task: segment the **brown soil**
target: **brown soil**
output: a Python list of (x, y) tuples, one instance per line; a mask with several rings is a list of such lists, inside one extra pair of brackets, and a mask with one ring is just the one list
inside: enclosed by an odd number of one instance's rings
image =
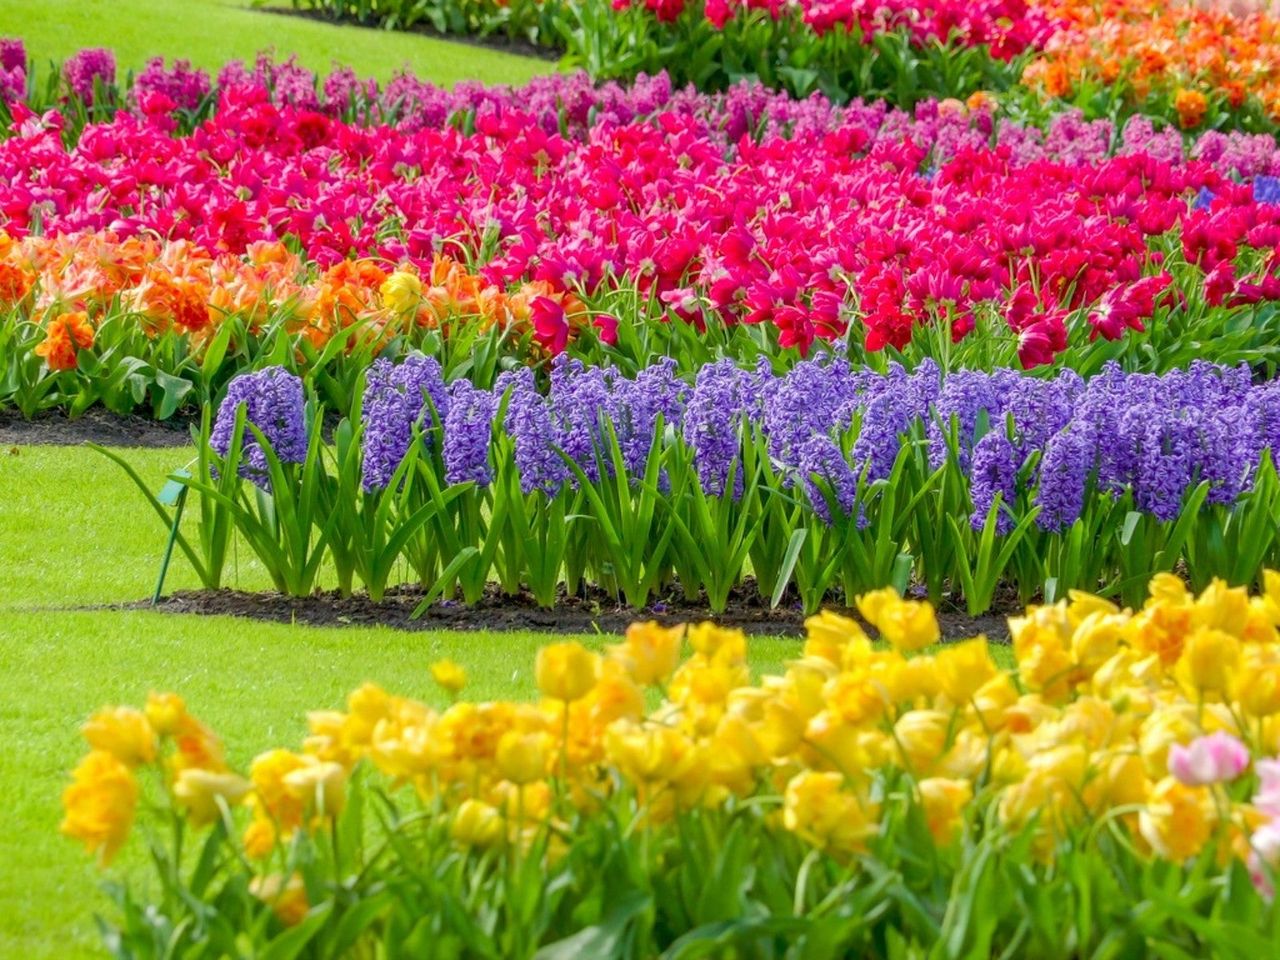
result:
[[(732, 597), (725, 612), (714, 614), (704, 605), (677, 596), (636, 611), (601, 593), (585, 597), (561, 595), (554, 609), (541, 608), (527, 595), (508, 597), (492, 587), (478, 604), (469, 607), (457, 601), (441, 601), (428, 608), (419, 619), (410, 618), (422, 595), (416, 587), (391, 591), (379, 604), (362, 595), (343, 597), (335, 591), (323, 592), (304, 598), (292, 598), (274, 593), (251, 593), (227, 589), (176, 592), (153, 607), (148, 600), (125, 605), (126, 609), (152, 609), (174, 613), (240, 616), (264, 621), (321, 626), (382, 626), (405, 630), (533, 631), (566, 634), (622, 633), (634, 621), (653, 619), (665, 624), (710, 620), (757, 635), (802, 636), (805, 616), (796, 606), (785, 604), (773, 610), (749, 586)], [(984, 632), (993, 642), (1008, 643), (1010, 633), (1003, 613), (991, 613), (975, 618), (958, 611), (944, 609), (938, 614), (944, 640), (961, 640)], [(856, 612), (838, 611), (857, 617)]]
[[(442, 40), (510, 53), (552, 62), (559, 60), (563, 51), (555, 48), (536, 44), (524, 39), (495, 34), (485, 36), (442, 32), (426, 22), (420, 21), (412, 26), (396, 28), (396, 32), (422, 35)], [(333, 16), (322, 11), (267, 7), (256, 12), (306, 19), (329, 24), (339, 24), (350, 28), (383, 31), (384, 27), (372, 22), (362, 22), (355, 16)]]
[(91, 442), (106, 446), (164, 448), (191, 445), (190, 422), (180, 417), (161, 422), (135, 415), (120, 416), (99, 408), (94, 408), (74, 419), (68, 418), (64, 412), (55, 410), (45, 412), (28, 421), (15, 411), (0, 409), (0, 445), (10, 446), (33, 445), (74, 445)]

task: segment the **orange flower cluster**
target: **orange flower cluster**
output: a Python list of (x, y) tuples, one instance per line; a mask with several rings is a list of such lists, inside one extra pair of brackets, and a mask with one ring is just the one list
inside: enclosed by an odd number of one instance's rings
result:
[(1051, 97), (1068, 96), (1089, 80), (1109, 86), (1125, 82), (1138, 102), (1153, 94), (1169, 95), (1183, 129), (1197, 128), (1203, 120), (1211, 98), (1236, 110), (1252, 95), (1272, 118), (1280, 119), (1280, 16), (1265, 7), (1247, 3), (1190, 5), (1165, 3), (1160, 0), (1038, 0), (1042, 10), (1069, 25), (1053, 37), (1042, 54), (1025, 70), (1023, 82)]
[(395, 268), (370, 259), (343, 260), (322, 271), (277, 242), (254, 242), (243, 255), (214, 254), (189, 242), (136, 237), (121, 239), (108, 232), (15, 239), (0, 231), (0, 310), (21, 309), (44, 328), (45, 338), (34, 350), (54, 370), (76, 369), (77, 351), (91, 349), (100, 326), (109, 318), (134, 322), (151, 338), (171, 331), (189, 337), (197, 351), (231, 315), (242, 319), (254, 334), (276, 321), (319, 348), (350, 326), (362, 323), (378, 337), (387, 339), (415, 328), (438, 328), (457, 317), (532, 332), (534, 344), (555, 354), (587, 320), (587, 310), (577, 298), (538, 281), (509, 292), (488, 283), (455, 260), (440, 254), (422, 271), (412, 263)]

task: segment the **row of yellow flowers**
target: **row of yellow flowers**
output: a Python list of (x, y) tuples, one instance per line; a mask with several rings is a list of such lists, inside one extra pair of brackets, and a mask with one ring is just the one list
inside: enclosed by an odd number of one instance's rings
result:
[[(570, 842), (563, 825), (626, 793), (644, 822), (656, 828), (695, 808), (716, 808), (753, 796), (779, 796), (773, 823), (843, 863), (865, 851), (895, 803), (920, 806), (935, 844), (948, 846), (992, 811), (1003, 827), (1032, 834), (1036, 860), (1050, 864), (1064, 839), (1086, 824), (1116, 821), (1143, 856), (1181, 862), (1213, 848), (1224, 864), (1238, 858), (1268, 896), (1280, 846), (1280, 736), (1280, 575), (1269, 573), (1261, 596), (1217, 582), (1196, 597), (1173, 575), (1156, 576), (1146, 606), (1131, 612), (1090, 594), (1031, 609), (1010, 621), (1016, 667), (1000, 670), (984, 637), (929, 650), (940, 638), (933, 608), (885, 589), (862, 597), (858, 609), (885, 642), (873, 643), (856, 621), (828, 612), (809, 619), (804, 647), (781, 675), (752, 680), (744, 634), (705, 623), (687, 628), (638, 623), (601, 655), (575, 642), (542, 647), (536, 660), (537, 703), (465, 701), (465, 670), (446, 661), (431, 668), (452, 703), (443, 711), (365, 683), (350, 695), (346, 710), (310, 713), (310, 733), (300, 750), (273, 749), (258, 755), (244, 776), (228, 767), (221, 741), (172, 694), (151, 694), (144, 708), (107, 707), (92, 716), (82, 729), (90, 749), (65, 790), (63, 831), (108, 863), (128, 838), (139, 803), (139, 775), (147, 767), (159, 772), (169, 806), (196, 828), (235, 823), (242, 854), (262, 865), (251, 887), (287, 924), (299, 921), (312, 907), (299, 877), (267, 869), (279, 851), (340, 815), (355, 768), (385, 779), (386, 789), (412, 791), (441, 819), (460, 848), (521, 851), (550, 832), (549, 857)], [(886, 770), (906, 777), (907, 793), (886, 792)]]

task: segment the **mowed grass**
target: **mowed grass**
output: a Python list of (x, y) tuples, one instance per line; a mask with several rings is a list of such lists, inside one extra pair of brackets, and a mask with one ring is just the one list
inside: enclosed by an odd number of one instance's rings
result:
[(405, 66), (421, 77), (446, 86), (462, 80), (515, 84), (555, 70), (552, 62), (414, 34), (338, 25), (254, 9), (248, 0), (0, 0), (0, 35), (22, 37), (43, 78), (51, 61), (60, 61), (84, 47), (109, 47), (115, 51), (121, 70), (140, 70), (151, 57), (183, 58), (214, 73), (231, 60), (251, 61), (259, 51), (272, 48), (280, 58), (293, 54), (309, 69), (326, 72), (336, 63), (352, 67), (360, 75), (385, 80)]

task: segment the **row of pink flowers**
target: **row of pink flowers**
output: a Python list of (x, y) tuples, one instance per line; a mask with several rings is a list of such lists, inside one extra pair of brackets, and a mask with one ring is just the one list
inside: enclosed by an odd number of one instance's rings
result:
[[(1063, 24), (1024, 0), (811, 0), (705, 0), (701, 11), (712, 24), (721, 29), (732, 19), (761, 12), (775, 20), (797, 12), (805, 24), (820, 36), (838, 28), (867, 37), (886, 32), (905, 31), (916, 44), (952, 40), (966, 46), (987, 45), (998, 58), (1008, 60), (1027, 49), (1041, 49)], [(672, 23), (692, 5), (688, 0), (612, 0), (616, 10), (643, 5), (659, 22)]]
[(960, 338), (985, 310), (1001, 314), (1020, 336), (1024, 363), (1045, 362), (1064, 346), (1070, 312), (1084, 310), (1095, 336), (1116, 337), (1143, 324), (1165, 295), (1169, 280), (1156, 237), (1180, 226), (1183, 256), (1207, 273), (1211, 303), (1280, 297), (1272, 266), (1248, 278), (1236, 278), (1234, 260), (1244, 245), (1271, 253), (1280, 241), (1280, 205), (1256, 202), (1254, 187), (1229, 175), (1275, 169), (1276, 152), (1243, 150), (1247, 140), (1221, 137), (1191, 160), (1140, 122), (1113, 156), (1099, 140), (1099, 128), (1070, 118), (1047, 137), (1000, 135), (989, 111), (936, 103), (919, 118), (861, 106), (729, 141), (713, 110), (661, 110), (625, 121), (602, 116), (575, 133), (548, 132), (537, 115), (499, 104), (474, 112), (474, 133), (447, 126), (348, 124), (318, 110), (274, 102), (265, 86), (228, 83), (213, 117), (189, 135), (175, 135), (168, 113), (120, 113), (111, 122), (87, 125), (74, 147), (63, 143), (60, 114), (19, 114), (12, 137), (0, 144), (0, 225), (10, 233), (100, 231), (192, 241), (211, 251), (241, 252), (253, 243), (295, 237), (308, 257), (326, 267), (349, 256), (374, 255), (428, 266), (437, 252), (486, 256), (479, 275), (499, 287), (536, 279), (559, 289), (591, 289), (623, 277), (684, 318), (776, 325), (782, 344), (807, 349), (814, 339), (842, 336), (854, 320), (864, 323), (868, 346), (904, 345), (917, 324), (945, 317)]

